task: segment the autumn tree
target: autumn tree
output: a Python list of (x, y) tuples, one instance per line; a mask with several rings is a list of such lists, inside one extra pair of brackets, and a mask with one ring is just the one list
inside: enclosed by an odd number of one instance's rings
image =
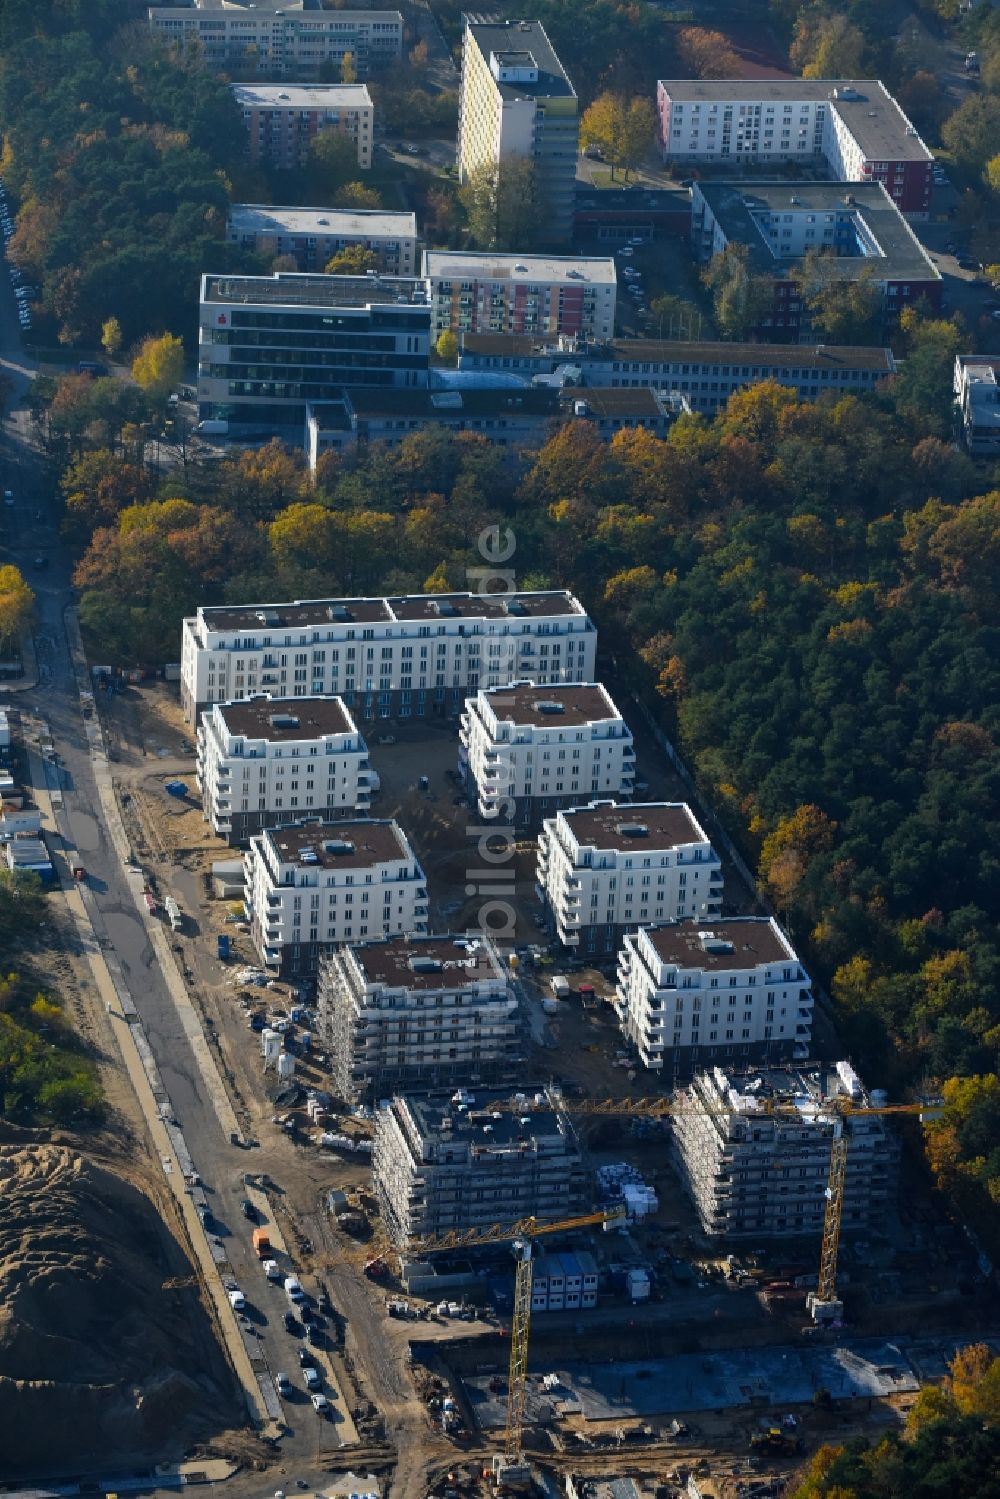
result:
[(60, 482), (69, 522), (78, 536), (89, 537), (96, 528), (113, 524), (120, 513), (131, 505), (145, 503), (153, 497), (153, 484), (146, 470), (119, 457), (108, 449), (102, 448), (81, 455), (64, 473)]
[(540, 199), (536, 168), (530, 157), (506, 157), (499, 163), (486, 161), (473, 170), (459, 190), (459, 198), (466, 212), (468, 229), (472, 241), (480, 248), (529, 250), (536, 242), (545, 216), (545, 203)]
[(132, 375), (137, 384), (156, 401), (164, 401), (169, 393), (181, 380), (183, 373), (184, 352), (182, 340), (168, 333), (157, 336), (152, 336), (144, 340), (132, 363)]
[(677, 37), (677, 52), (687, 72), (698, 78), (726, 78), (739, 77), (742, 65), (739, 55), (722, 33), (698, 27), (685, 27), (680, 30)]
[(109, 317), (102, 326), (101, 339), (102, 347), (110, 358), (115, 359), (120, 351), (123, 339), (121, 325), (116, 317)]
[(326, 263), (324, 270), (325, 274), (356, 275), (364, 275), (367, 271), (378, 269), (378, 257), (375, 251), (361, 244), (351, 244), (343, 247)]
[(382, 199), (378, 190), (358, 180), (350, 180), (337, 189), (333, 195), (333, 203), (336, 208), (345, 209), (379, 209), (382, 205)]
[(349, 51), (345, 52), (341, 61), (341, 84), (348, 85), (356, 83), (358, 75), (354, 55)]
[(13, 642), (28, 628), (34, 615), (35, 597), (18, 568), (12, 564), (2, 564), (0, 568), (0, 641)]
[(600, 95), (588, 108), (581, 119), (580, 130), (581, 144), (598, 148), (610, 166), (613, 181), (616, 170), (621, 170), (627, 181), (630, 173), (648, 153), (654, 141), (655, 115), (651, 102), (643, 98), (631, 98), (607, 92)]
[(807, 78), (847, 78), (863, 76), (865, 41), (862, 31), (843, 14), (825, 14), (817, 10), (806, 10), (799, 16), (789, 54), (792, 64)]
[(782, 818), (764, 840), (760, 851), (759, 866), (762, 880), (783, 909), (787, 909), (814, 858), (829, 851), (834, 843), (837, 825), (816, 805), (802, 805), (788, 817)]
[(435, 344), (436, 354), (443, 364), (453, 366), (457, 363), (459, 351), (459, 343), (454, 333), (449, 329), (445, 329), (439, 335)]

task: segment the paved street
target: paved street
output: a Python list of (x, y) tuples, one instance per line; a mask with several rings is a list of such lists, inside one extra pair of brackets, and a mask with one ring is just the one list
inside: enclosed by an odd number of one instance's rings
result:
[[(21, 404), (32, 372), (23, 352), (8, 277), (0, 276), (0, 366), (16, 385), (0, 451), (4, 487), (14, 490), (15, 504), (3, 510), (0, 559), (16, 562), (37, 593), (38, 686), (10, 694), (23, 715), (34, 714), (48, 725), (56, 749), (58, 772), (49, 771), (49, 786), (58, 781), (64, 808), (55, 811), (59, 836), (52, 840), (55, 851), (76, 848), (88, 872), (87, 906), (97, 940), (119, 969), (138, 1011), (169, 1102), (169, 1114), (177, 1120), (195, 1171), (202, 1179), (225, 1257), (250, 1304), (249, 1326), (242, 1329), (262, 1380), (261, 1398), (286, 1425), (282, 1448), (292, 1460), (314, 1459), (339, 1445), (339, 1423), (316, 1416), (303, 1387), (297, 1354), (302, 1340), (288, 1336), (281, 1322), (287, 1304), (282, 1289), (266, 1283), (251, 1244), (253, 1224), (240, 1213), (240, 1200), (248, 1195), (242, 1173), (255, 1170), (254, 1153), (231, 1144), (191, 1041), (151, 943), (146, 921), (137, 908), (132, 883), (103, 818), (91, 751), (82, 711), (70, 653), (66, 612), (72, 601), (70, 553), (55, 529), (55, 506), (38, 456), (30, 445), (30, 418)], [(287, 1372), (293, 1384), (293, 1398), (278, 1405), (267, 1373)], [(49, 559), (44, 571), (34, 565), (39, 555)]]

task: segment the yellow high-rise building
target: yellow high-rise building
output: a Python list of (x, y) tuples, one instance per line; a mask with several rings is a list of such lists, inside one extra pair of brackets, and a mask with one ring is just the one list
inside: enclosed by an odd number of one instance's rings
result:
[(577, 95), (539, 21), (510, 21), (497, 23), (467, 22), (464, 38), (458, 145), (458, 176), (463, 183), (483, 163), (498, 163), (511, 156), (531, 157), (537, 167), (539, 194), (546, 217), (541, 237), (552, 244), (568, 241), (572, 230), (579, 128)]

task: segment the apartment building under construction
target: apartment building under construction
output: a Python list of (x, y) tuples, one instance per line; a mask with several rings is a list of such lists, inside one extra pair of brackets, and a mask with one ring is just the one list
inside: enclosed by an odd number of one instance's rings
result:
[(377, 1113), (373, 1157), (374, 1183), (386, 1229), (400, 1247), (416, 1239), (522, 1220), (530, 1216), (551, 1223), (581, 1211), (587, 1179), (579, 1144), (568, 1116), (552, 1107), (543, 1093), (522, 1094), (523, 1114), (509, 1109), (509, 1089), (402, 1096)]
[[(853, 1068), (845, 1061), (831, 1069), (820, 1063), (767, 1067), (735, 1074), (718, 1067), (698, 1074), (679, 1096), (673, 1119), (673, 1159), (707, 1236), (720, 1239), (818, 1236), (822, 1230), (832, 1137), (839, 1117), (832, 1101), (848, 1099), (858, 1107), (884, 1102), (884, 1093), (866, 1094)], [(864, 1229), (886, 1212), (895, 1197), (899, 1144), (884, 1116), (858, 1114), (843, 1121), (849, 1139), (842, 1225), (845, 1232)]]

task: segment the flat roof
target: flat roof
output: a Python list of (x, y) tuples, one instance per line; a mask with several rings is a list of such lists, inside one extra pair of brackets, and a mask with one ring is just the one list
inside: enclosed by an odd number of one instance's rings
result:
[[(836, 1098), (843, 1099), (848, 1096), (838, 1076), (835, 1065), (812, 1060), (805, 1063), (769, 1064), (737, 1070), (721, 1068), (711, 1075), (713, 1084), (717, 1086), (720, 1073), (729, 1087), (719, 1090), (726, 1097), (730, 1091), (740, 1096), (764, 1100), (788, 1099), (793, 1098), (797, 1101), (819, 1103)], [(861, 1080), (857, 1078), (858, 1085), (862, 1090), (862, 1097), (866, 1097)]]
[(276, 233), (339, 236), (416, 238), (418, 233), (415, 213), (377, 209), (335, 209), (320, 207), (265, 205), (240, 203), (230, 205), (228, 216), (229, 230), (245, 234), (253, 233), (260, 234)]
[(700, 195), (708, 205), (727, 239), (747, 244), (751, 268), (774, 279), (793, 274), (802, 265), (802, 255), (783, 256), (773, 253), (754, 215), (790, 212), (799, 217), (811, 214), (832, 214), (848, 217), (867, 232), (879, 253), (830, 257), (830, 266), (838, 278), (854, 280), (871, 267), (878, 280), (940, 281), (941, 275), (880, 183), (830, 182), (698, 181), (692, 191), (696, 203)]
[(212, 630), (290, 631), (307, 626), (349, 626), (355, 623), (385, 623), (422, 620), (442, 622), (451, 618), (492, 620), (575, 616), (586, 618), (586, 611), (574, 596), (561, 589), (510, 594), (498, 593), (484, 595), (468, 592), (370, 598), (340, 598), (241, 605), (199, 607), (198, 616)]
[(562, 415), (557, 392), (539, 387), (460, 388), (445, 390), (429, 390), (398, 388), (356, 388), (350, 390), (348, 400), (357, 417), (388, 415), (409, 415), (428, 419), (459, 420), (464, 416), (493, 416), (508, 413), (558, 418)]
[(300, 824), (265, 830), (260, 836), (273, 846), (278, 860), (303, 866), (330, 869), (370, 868), (385, 863), (415, 858), (402, 830), (394, 820), (355, 819), (322, 824)]
[[(687, 968), (731, 970), (754, 968), (761, 964), (798, 961), (768, 917), (744, 917), (714, 918), (702, 922), (687, 918), (672, 923), (642, 928), (658, 957), (665, 963)], [(702, 939), (709, 940), (708, 933), (726, 947), (720, 951), (705, 946)]]
[(484, 690), (480, 694), (490, 705), (499, 721), (548, 728), (579, 727), (590, 723), (611, 720), (622, 721), (622, 716), (602, 683), (568, 683), (536, 685), (528, 681)]
[(488, 67), (492, 53), (529, 52), (538, 71), (538, 82), (499, 83), (494, 77), (494, 83), (503, 98), (510, 100), (527, 97), (575, 97), (575, 91), (540, 21), (519, 21), (471, 23), (466, 28), (465, 45), (471, 36)]
[(666, 848), (710, 841), (688, 806), (682, 803), (627, 803), (602, 802), (558, 812), (557, 818), (563, 818), (579, 845), (617, 851), (634, 849), (643, 850)]
[(577, 401), (586, 403), (588, 413), (599, 418), (613, 418), (626, 416), (655, 418), (664, 416), (668, 414), (653, 388), (647, 385), (635, 388), (623, 387), (588, 387), (568, 386), (558, 391), (559, 404), (563, 408), (572, 408)]
[(466, 332), (461, 335), (462, 351), (489, 357), (528, 357), (534, 354), (549, 356), (561, 362), (585, 363), (595, 360), (603, 361), (708, 364), (762, 366), (795, 369), (809, 367), (874, 369), (890, 374), (895, 367), (890, 349), (876, 346), (790, 345), (711, 341), (689, 342), (647, 339), (615, 339), (606, 344), (590, 344), (577, 349), (560, 349), (555, 341), (528, 334), (502, 334)]
[(514, 254), (472, 251), (426, 250), (423, 259), (424, 275), (436, 280), (492, 280), (522, 283), (546, 282), (570, 285), (592, 283), (615, 286), (618, 281), (613, 257), (590, 257)]
[[(406, 1094), (401, 1097), (423, 1139), (450, 1138), (490, 1146), (503, 1146), (540, 1137), (546, 1138), (561, 1135), (571, 1144), (573, 1136), (560, 1128), (560, 1115), (550, 1106), (536, 1107), (532, 1101), (536, 1093), (544, 1095), (544, 1087), (522, 1084), (519, 1090), (527, 1096), (524, 1114), (513, 1113), (510, 1106), (513, 1094), (511, 1088), (477, 1089), (471, 1092), (472, 1104), (459, 1108), (459, 1094)], [(441, 1127), (445, 1118), (451, 1122), (447, 1132)]]
[(238, 83), (231, 85), (237, 103), (246, 108), (297, 109), (355, 109), (372, 107), (372, 101), (366, 85), (362, 83), (348, 84), (306, 84), (278, 83), (272, 84)]
[(376, 272), (363, 276), (286, 272), (258, 276), (205, 273), (202, 278), (201, 302), (240, 305), (265, 305), (305, 309), (336, 307), (400, 306), (405, 303), (409, 310), (423, 310), (430, 317), (423, 278), (387, 276)]
[(445, 936), (398, 937), (383, 941), (348, 945), (353, 957), (368, 984), (411, 989), (417, 991), (460, 990), (474, 983), (505, 979), (505, 973), (492, 945), (481, 938), (449, 935)]
[(880, 80), (807, 79), (753, 80), (660, 80), (660, 86), (673, 101), (680, 103), (737, 103), (786, 104), (800, 102), (828, 102), (846, 124), (855, 140), (868, 159), (931, 161), (933, 156), (901, 108)]
[(336, 696), (287, 697), (273, 698), (264, 695), (215, 705), (214, 709), (230, 734), (276, 743), (314, 739), (335, 735), (356, 733), (356, 727), (341, 698)]

